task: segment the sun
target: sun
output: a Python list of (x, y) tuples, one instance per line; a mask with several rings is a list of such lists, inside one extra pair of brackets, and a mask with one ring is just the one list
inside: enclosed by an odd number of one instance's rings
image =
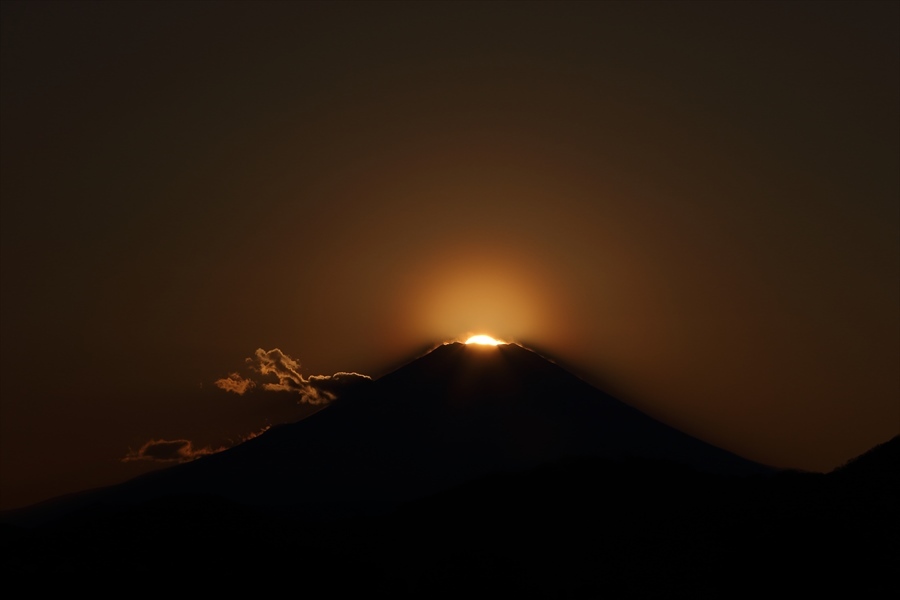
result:
[(468, 338), (465, 342), (465, 344), (475, 344), (482, 345), (495, 346), (500, 345), (506, 343), (501, 341), (487, 335), (475, 335)]

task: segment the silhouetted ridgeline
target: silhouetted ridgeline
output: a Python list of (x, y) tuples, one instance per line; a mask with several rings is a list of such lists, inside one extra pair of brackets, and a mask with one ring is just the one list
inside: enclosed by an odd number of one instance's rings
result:
[(58, 499), (15, 513), (21, 523), (38, 523), (97, 503), (120, 506), (173, 496), (209, 495), (240, 504), (292, 510), (305, 518), (375, 514), (494, 473), (519, 472), (571, 456), (617, 459), (632, 457), (673, 461), (706, 472), (725, 474), (756, 474), (773, 472), (770, 468), (711, 445), (660, 422), (593, 387), (540, 356), (517, 345), (483, 348), (448, 343), (296, 423), (274, 427), (264, 434), (217, 454), (142, 476), (115, 486)]
[(442, 347), (297, 423), (280, 427), (227, 451), (114, 486), (3, 514), (4, 577), (7, 582), (118, 593), (133, 586), (164, 591), (189, 583), (196, 590), (229, 592), (285, 584), (298, 595), (389, 594), (393, 597), (428, 598), (491, 594), (503, 597), (686, 597), (842, 593), (847, 597), (882, 597), (897, 593), (900, 558), (898, 437), (828, 474), (776, 472), (676, 431), (624, 405), (523, 348), (469, 349), (457, 344)]

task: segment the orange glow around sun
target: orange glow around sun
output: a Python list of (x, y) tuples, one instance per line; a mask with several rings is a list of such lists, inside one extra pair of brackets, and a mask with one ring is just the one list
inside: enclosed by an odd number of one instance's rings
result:
[(436, 340), (464, 343), (477, 335), (486, 335), (498, 345), (470, 343), (469, 348), (489, 348), (511, 343), (526, 343), (530, 340), (541, 340), (542, 347), (552, 347), (566, 333), (574, 329), (566, 319), (567, 308), (572, 304), (556, 271), (544, 266), (545, 257), (539, 253), (521, 252), (511, 255), (508, 248), (513, 246), (498, 237), (482, 243), (469, 243), (446, 245), (422, 256), (419, 263), (395, 284), (403, 293), (397, 304), (398, 312), (390, 325), (402, 327), (385, 332), (398, 340)]
[(500, 345), (506, 343), (501, 341), (487, 335), (475, 335), (468, 338), (465, 342), (465, 344), (475, 344), (482, 345), (495, 346)]

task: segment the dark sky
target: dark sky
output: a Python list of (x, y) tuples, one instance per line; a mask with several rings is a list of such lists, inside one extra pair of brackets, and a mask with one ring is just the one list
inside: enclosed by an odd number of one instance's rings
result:
[[(852, 2), (342, 3), (2, 2), (0, 146), (2, 150), (2, 390), (0, 410), (0, 509), (127, 478), (165, 463), (136, 459), (210, 452), (315, 409), (295, 391), (265, 391), (262, 382), (296, 388), (311, 385), (308, 376), (348, 371), (380, 376), (436, 344), (474, 331), (524, 343), (657, 418), (734, 452), (780, 467), (826, 471), (900, 432), (900, 4)], [(215, 386), (234, 372), (231, 382), (258, 381), (243, 396)]]

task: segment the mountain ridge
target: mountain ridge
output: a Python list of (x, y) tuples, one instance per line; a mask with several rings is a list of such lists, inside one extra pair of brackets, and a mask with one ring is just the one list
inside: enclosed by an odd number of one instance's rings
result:
[(469, 481), (496, 473), (523, 471), (568, 457), (591, 456), (614, 459), (634, 457), (676, 462), (703, 471), (729, 475), (763, 474), (775, 471), (683, 433), (648, 416), (596, 388), (537, 353), (514, 343), (491, 347), (446, 343), (376, 380), (363, 383), (319, 411), (300, 421), (274, 427), (261, 435), (217, 454), (143, 475), (122, 483), (45, 503), (31, 512), (51, 514), (96, 502), (129, 504), (174, 495), (209, 495), (252, 506), (291, 507), (300, 514), (365, 514), (444, 491)]
[[(900, 534), (897, 435), (828, 474), (786, 471), (760, 476), (727, 476), (660, 459), (630, 457), (568, 456), (516, 471), (486, 473), (445, 489), (364, 512), (355, 507), (303, 505), (306, 514), (271, 505), (253, 505), (199, 490), (111, 503), (103, 493), (55, 520), (26, 526), (0, 521), (0, 550), (5, 558), (4, 579), (9, 586), (82, 586), (111, 595), (138, 580), (144, 589), (165, 592), (188, 583), (231, 594), (238, 587), (293, 585), (309, 596), (383, 594), (401, 598), (458, 598), (478, 590), (526, 598), (716, 598), (767, 594), (776, 589), (796, 595), (838, 594), (847, 597), (894, 597), (900, 589), (896, 572)], [(254, 446), (267, 454), (296, 440), (299, 423), (278, 427), (287, 433), (253, 440), (240, 452), (217, 459), (227, 467)], [(174, 471), (190, 474), (203, 463), (198, 460)], [(348, 403), (328, 407), (361, 414)], [(399, 386), (411, 382), (398, 375)]]

